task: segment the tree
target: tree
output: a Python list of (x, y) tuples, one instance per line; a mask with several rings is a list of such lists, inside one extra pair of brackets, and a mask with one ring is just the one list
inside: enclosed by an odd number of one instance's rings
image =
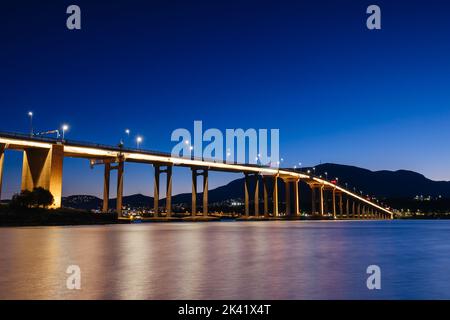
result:
[(33, 195), (34, 201), (34, 205), (45, 208), (53, 204), (54, 200), (54, 198), (50, 191), (40, 187), (34, 189), (32, 193)]
[(40, 187), (37, 187), (32, 191), (24, 190), (19, 194), (14, 195), (10, 205), (17, 208), (24, 208), (39, 207), (46, 208), (54, 203), (54, 198), (50, 191)]
[(20, 208), (29, 208), (33, 203), (33, 197), (32, 192), (27, 190), (23, 190), (20, 194), (15, 194), (12, 199), (11, 204), (10, 202), (11, 207)]

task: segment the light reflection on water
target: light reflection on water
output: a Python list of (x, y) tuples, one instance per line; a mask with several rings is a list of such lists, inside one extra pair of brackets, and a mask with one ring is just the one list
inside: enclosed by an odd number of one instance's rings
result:
[[(450, 221), (369, 221), (351, 222), (335, 221), (322, 222), (288, 221), (280, 222), (157, 223), (151, 224), (68, 227), (0, 228), (1, 253), (0, 258), (0, 299), (380, 299), (450, 299)], [(366, 287), (366, 267), (372, 264), (380, 265), (382, 272), (382, 290), (370, 292)], [(79, 265), (82, 273), (82, 290), (66, 290), (66, 268), (70, 265)]]

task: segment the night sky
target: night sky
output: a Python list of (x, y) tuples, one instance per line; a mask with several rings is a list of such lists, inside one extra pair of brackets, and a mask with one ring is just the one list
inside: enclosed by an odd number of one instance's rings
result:
[[(435, 180), (449, 180), (450, 141), (450, 4), (446, 1), (357, 1), (353, 0), (319, 1), (233, 1), (171, 1), (11, 1), (0, 6), (0, 131), (29, 132), (28, 110), (34, 112), (34, 126), (37, 131), (59, 128), (64, 122), (70, 124), (67, 139), (113, 144), (125, 137), (124, 128), (130, 128), (132, 139), (137, 133), (143, 136), (142, 148), (169, 152), (174, 144), (169, 139), (175, 128), (193, 129), (193, 120), (202, 120), (205, 128), (280, 128), (280, 153), (284, 160), (283, 166), (292, 166), (301, 162), (304, 167), (329, 162), (354, 165), (374, 170), (385, 169), (393, 170), (404, 169), (418, 171)], [(64, 164), (64, 194), (102, 194), (102, 168), (89, 169), (87, 160), (67, 159)], [(126, 165), (125, 194), (152, 194), (152, 169), (147, 165)], [(2, 198), (8, 198), (20, 189), (21, 153), (9, 151), (6, 155)], [(82, 30), (72, 32), (66, 28), (66, 7), (71, 4), (80, 5), (82, 14)], [(366, 28), (366, 7), (377, 3), (382, 9), (382, 30), (371, 31)], [(188, 169), (176, 169), (174, 193), (190, 191)], [(215, 173), (210, 180), (210, 188), (241, 176)]]

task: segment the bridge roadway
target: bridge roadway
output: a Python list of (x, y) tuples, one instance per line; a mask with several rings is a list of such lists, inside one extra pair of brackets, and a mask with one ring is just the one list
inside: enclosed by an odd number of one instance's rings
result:
[[(166, 216), (170, 216), (172, 212), (172, 166), (189, 167), (192, 171), (192, 211), (190, 215), (197, 216), (197, 180), (200, 175), (203, 179), (203, 215), (208, 216), (208, 172), (212, 170), (243, 173), (245, 177), (244, 192), (245, 217), (280, 217), (277, 179), (283, 179), (288, 191), (292, 183), (294, 187), (293, 197), (294, 205), (292, 211), (291, 192), (286, 192), (286, 205), (285, 216), (300, 216), (299, 191), (299, 182), (307, 183), (312, 191), (312, 215), (323, 216), (330, 213), (336, 219), (342, 218), (363, 219), (393, 219), (393, 213), (380, 205), (331, 182), (316, 176), (291, 170), (245, 164), (232, 164), (203, 159), (174, 157), (170, 154), (160, 152), (117, 147), (98, 144), (33, 136), (15, 133), (0, 133), (0, 197), (2, 183), (4, 154), (4, 150), (16, 150), (24, 152), (22, 175), (22, 190), (31, 190), (35, 187), (42, 187), (51, 191), (55, 199), (54, 207), (61, 207), (63, 159), (69, 157), (88, 159), (92, 165), (104, 165), (103, 211), (107, 213), (110, 187), (110, 170), (117, 170), (117, 199), (116, 212), (120, 218), (122, 211), (124, 163), (129, 162), (150, 164), (155, 167), (154, 184), (154, 213), (158, 216), (159, 207), (160, 175), (166, 173)], [(254, 212), (250, 213), (250, 179), (254, 179), (255, 185), (253, 192)], [(259, 209), (259, 183), (261, 179), (263, 184), (263, 213)], [(332, 210), (328, 210), (328, 201), (324, 199), (328, 193), (332, 196)], [(272, 207), (269, 211), (269, 184), (272, 185)]]

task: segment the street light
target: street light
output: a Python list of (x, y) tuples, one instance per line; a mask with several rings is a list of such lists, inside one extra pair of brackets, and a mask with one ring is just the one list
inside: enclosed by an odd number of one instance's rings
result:
[(33, 113), (34, 112), (30, 111), (29, 110), (28, 115), (30, 119), (30, 133), (32, 137), (34, 133), (33, 132)]
[(139, 136), (136, 138), (137, 148), (138, 150), (140, 146), (140, 144), (142, 141), (143, 140), (141, 136)]
[(66, 139), (65, 138), (65, 133), (69, 128), (70, 127), (66, 124), (65, 123), (62, 127), (62, 140)]

